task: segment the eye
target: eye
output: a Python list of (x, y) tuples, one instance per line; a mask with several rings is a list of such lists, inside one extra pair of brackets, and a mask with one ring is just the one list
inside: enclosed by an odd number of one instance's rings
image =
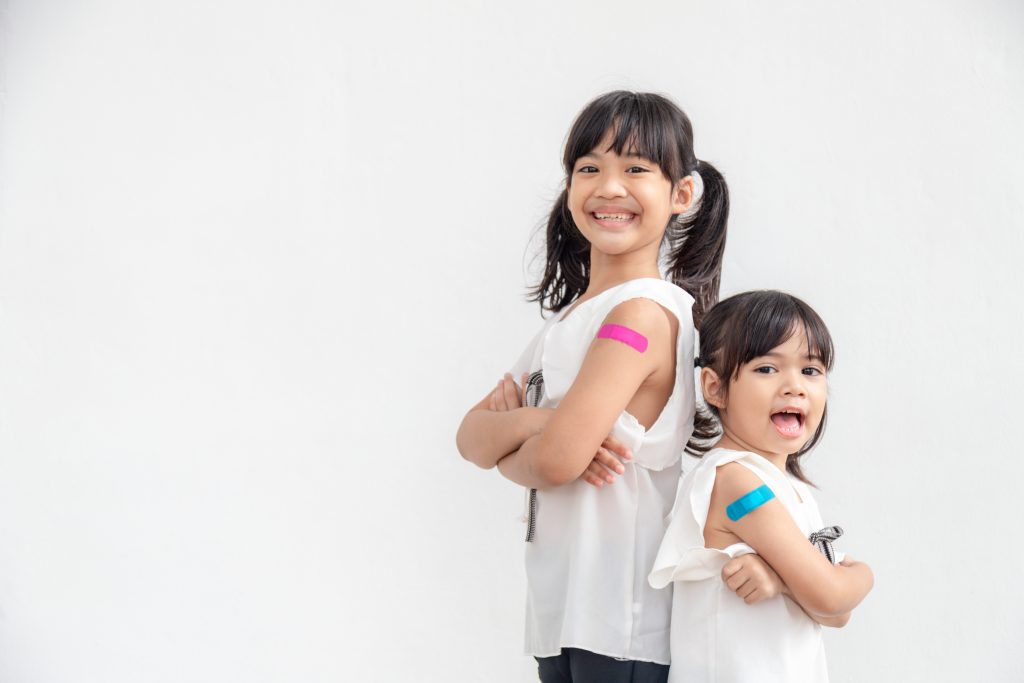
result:
[(762, 374), (772, 374), (776, 372), (775, 368), (771, 366), (760, 366), (756, 368), (755, 367), (754, 372)]
[(649, 169), (645, 168), (646, 167), (634, 165), (626, 169), (627, 173), (632, 173), (636, 174), (649, 172)]
[(813, 376), (819, 376), (825, 374), (821, 368), (811, 366), (803, 369), (802, 371), (804, 375)]
[(589, 174), (598, 172), (598, 170), (595, 166), (591, 165), (584, 165), (577, 168), (576, 172), (579, 173)]

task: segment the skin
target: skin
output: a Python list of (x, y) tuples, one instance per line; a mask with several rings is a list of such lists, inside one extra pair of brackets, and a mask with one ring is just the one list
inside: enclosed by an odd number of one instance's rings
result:
[[(649, 344), (644, 354), (615, 340), (594, 339), (574, 383), (558, 407), (548, 415), (525, 413), (529, 408), (489, 411), (492, 391), (467, 413), (456, 439), (463, 456), (484, 468), (496, 463), (503, 476), (522, 485), (541, 489), (563, 485), (594, 471), (590, 467), (597, 459), (598, 483), (619, 472), (619, 468), (598, 456), (617, 417), (626, 409), (648, 428), (656, 420), (671, 393), (675, 375), (675, 339), (678, 323), (674, 316), (650, 300), (638, 299), (624, 302), (611, 311), (603, 323), (621, 324), (647, 337)], [(591, 245), (591, 273), (589, 286), (565, 316), (571, 316), (575, 307), (612, 287), (632, 279), (647, 277), (661, 278), (657, 266), (658, 250), (670, 216), (685, 211), (693, 201), (693, 180), (689, 176), (673, 184), (654, 163), (633, 154), (617, 155), (610, 147), (613, 139), (608, 134), (596, 149), (576, 162), (569, 180), (568, 204), (575, 223)], [(502, 388), (500, 392), (511, 397), (511, 390)], [(489, 448), (477, 449), (484, 441)], [(483, 435), (485, 429), (497, 430)]]
[[(741, 366), (737, 374), (726, 383), (710, 368), (701, 369), (701, 382), (706, 400), (719, 409), (724, 435), (716, 446), (759, 454), (784, 472), (788, 453), (795, 453), (811, 438), (821, 421), (827, 397), (825, 369), (821, 360), (810, 355), (805, 334), (801, 329), (766, 355)], [(719, 468), (712, 496), (705, 531), (705, 542), (708, 547), (721, 549), (738, 542), (748, 543), (777, 572), (786, 586), (785, 591), (817, 622), (831, 626), (844, 626), (853, 610), (873, 587), (873, 574), (867, 565), (848, 558), (834, 567), (806, 538), (777, 497), (735, 521), (729, 520), (725, 510), (729, 504), (763, 484), (759, 477), (738, 463), (729, 463)], [(771, 414), (784, 410), (797, 411), (803, 416), (798, 433), (782, 433), (771, 420)]]
[[(648, 299), (625, 301), (610, 312), (603, 324), (621, 324), (645, 336), (650, 344), (644, 354), (615, 340), (594, 339), (576, 378), (560, 405), (554, 411), (522, 406), (520, 388), (508, 374), (466, 414), (457, 434), (457, 445), (464, 458), (484, 468), (497, 467), (503, 476), (521, 485), (541, 489), (564, 485), (580, 478), (597, 487), (611, 484), (632, 455), (608, 436), (616, 419), (626, 409), (647, 429), (654, 423), (670, 396), (675, 380), (675, 342), (679, 324), (675, 316)], [(633, 154), (617, 155), (611, 148), (612, 138), (609, 134), (591, 153), (577, 160), (569, 179), (568, 205), (575, 224), (590, 243), (591, 272), (588, 288), (567, 312), (570, 317), (575, 307), (612, 287), (636, 278), (661, 278), (656, 262), (663, 235), (671, 216), (688, 210), (693, 202), (694, 181), (690, 175), (673, 184), (653, 162)], [(752, 556), (731, 561), (722, 572), (755, 602), (776, 595), (784, 588), (776, 573), (759, 558)]]

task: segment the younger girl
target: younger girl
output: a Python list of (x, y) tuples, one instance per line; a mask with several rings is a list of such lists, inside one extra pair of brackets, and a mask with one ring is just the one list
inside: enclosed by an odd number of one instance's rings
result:
[[(872, 587), (873, 575), (866, 564), (834, 556), (830, 542), (843, 532), (837, 527), (824, 527), (799, 461), (819, 440), (825, 426), (827, 378), (834, 357), (831, 337), (820, 317), (801, 300), (778, 291), (760, 291), (741, 294), (722, 301), (709, 312), (700, 328), (702, 389), (710, 410), (720, 422), (722, 431), (697, 433), (687, 449), (704, 457), (681, 481), (671, 520), (649, 579), (656, 588), (674, 582), (670, 681), (818, 683), (828, 679), (819, 625), (841, 626)], [(717, 578), (722, 566), (732, 558), (755, 552), (766, 560), (786, 584), (785, 594), (759, 601), (758, 587), (729, 586)], [(710, 451), (703, 443), (720, 436)]]
[[(668, 672), (670, 594), (652, 589), (646, 582), (680, 473), (680, 455), (692, 431), (694, 415), (693, 324), (717, 298), (728, 211), (727, 187), (720, 173), (694, 156), (691, 124), (683, 112), (668, 99), (654, 94), (611, 92), (594, 100), (580, 113), (569, 134), (563, 160), (567, 183), (548, 220), (546, 271), (532, 295), (552, 314), (514, 368), (515, 377), (527, 376), (521, 388), (509, 376), (467, 413), (456, 438), (462, 456), (484, 468), (496, 467), (507, 478), (529, 489), (526, 561), (528, 584), (526, 650), (538, 659), (541, 681), (664, 681)], [(658, 266), (661, 252), (669, 281), (663, 280)]]

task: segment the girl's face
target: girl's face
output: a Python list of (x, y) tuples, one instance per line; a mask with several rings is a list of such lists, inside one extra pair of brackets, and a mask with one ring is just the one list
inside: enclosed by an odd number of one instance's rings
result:
[(723, 392), (723, 384), (712, 369), (702, 369), (701, 378), (706, 400), (719, 409), (724, 435), (720, 446), (753, 452), (766, 456), (785, 456), (798, 451), (814, 434), (821, 421), (827, 398), (827, 382), (825, 366), (821, 359), (809, 355), (806, 335), (802, 329), (764, 355), (741, 366), (738, 375), (729, 382), (727, 392)]
[(620, 255), (652, 249), (655, 262), (662, 237), (671, 217), (688, 209), (692, 201), (693, 181), (689, 175), (674, 185), (656, 164), (638, 155), (626, 154), (620, 156), (612, 149), (613, 137), (609, 131), (594, 150), (576, 160), (569, 185), (568, 205), (575, 224), (594, 249), (607, 255)]

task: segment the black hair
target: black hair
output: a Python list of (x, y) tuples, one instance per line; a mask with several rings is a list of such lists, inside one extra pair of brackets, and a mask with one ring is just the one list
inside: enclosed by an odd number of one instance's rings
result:
[[(739, 374), (741, 366), (783, 344), (795, 334), (803, 333), (807, 340), (809, 356), (817, 357), (827, 370), (833, 369), (834, 349), (831, 335), (819, 315), (805, 302), (790, 294), (774, 290), (759, 290), (735, 295), (720, 302), (707, 313), (699, 329), (700, 356), (698, 365), (714, 370), (722, 381), (723, 390), (727, 393), (729, 385)], [(707, 408), (698, 411), (694, 432), (686, 448), (687, 453), (700, 456), (710, 450), (710, 443), (722, 435), (718, 409), (708, 403)], [(811, 439), (797, 452), (787, 456), (786, 470), (800, 480), (810, 484), (801, 469), (799, 459), (817, 445), (824, 432), (827, 414), (827, 405), (822, 419)]]
[(568, 190), (576, 160), (594, 150), (610, 131), (613, 135), (612, 150), (621, 155), (624, 150), (651, 159), (673, 184), (698, 170), (705, 187), (696, 211), (690, 215), (672, 215), (664, 235), (666, 270), (667, 277), (694, 297), (693, 320), (698, 325), (705, 311), (717, 301), (729, 206), (728, 190), (724, 178), (711, 164), (699, 160), (694, 156), (692, 126), (686, 114), (670, 100), (658, 94), (615, 91), (600, 96), (588, 104), (577, 117), (569, 133), (562, 160), (566, 176), (565, 185), (549, 215), (546, 231), (546, 264), (542, 280), (530, 290), (530, 300), (539, 302), (542, 308), (556, 313), (575, 301), (588, 288), (590, 273), (590, 245), (575, 225), (568, 207)]

